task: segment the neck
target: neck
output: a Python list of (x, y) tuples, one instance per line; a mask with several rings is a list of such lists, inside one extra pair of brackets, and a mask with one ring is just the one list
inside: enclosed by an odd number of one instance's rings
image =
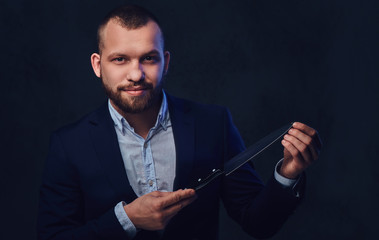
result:
[(161, 96), (158, 101), (157, 101), (149, 108), (142, 112), (138, 113), (127, 113), (118, 108), (116, 105), (111, 102), (112, 105), (116, 110), (118, 112), (125, 118), (131, 127), (133, 127), (135, 132), (145, 139), (146, 139), (150, 129), (153, 127), (156, 122), (157, 117), (159, 112), (162, 100)]

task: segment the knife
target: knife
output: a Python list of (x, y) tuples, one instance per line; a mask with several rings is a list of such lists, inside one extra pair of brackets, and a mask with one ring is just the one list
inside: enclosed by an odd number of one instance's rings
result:
[(200, 178), (195, 182), (191, 188), (197, 191), (203, 188), (218, 177), (223, 175), (227, 176), (239, 168), (246, 163), (250, 161), (255, 158), (255, 157), (274, 143), (289, 131), (292, 127), (293, 123), (290, 123), (276, 130), (260, 140), (254, 144), (225, 163), (224, 169), (213, 169), (211, 173), (205, 178)]

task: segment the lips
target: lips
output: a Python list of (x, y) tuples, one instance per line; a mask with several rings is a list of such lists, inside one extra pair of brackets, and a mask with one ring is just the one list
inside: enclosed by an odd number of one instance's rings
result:
[(144, 94), (145, 92), (145, 90), (131, 90), (126, 92), (129, 94), (135, 96), (140, 96)]
[(118, 91), (123, 92), (130, 96), (142, 96), (146, 94), (153, 89), (153, 85), (150, 83), (144, 82), (141, 82), (137, 83), (125, 85), (122, 85), (117, 88)]
[(130, 95), (135, 96), (139, 96), (144, 95), (147, 89), (146, 88), (142, 88), (141, 87), (137, 88), (125, 88), (121, 90), (129, 94)]

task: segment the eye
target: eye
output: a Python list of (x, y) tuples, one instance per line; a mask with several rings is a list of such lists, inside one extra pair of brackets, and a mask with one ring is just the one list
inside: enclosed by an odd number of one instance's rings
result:
[(121, 63), (125, 61), (125, 58), (121, 57), (116, 57), (118, 58), (114, 58), (113, 61), (117, 63)]
[(159, 61), (159, 57), (150, 55), (145, 56), (142, 60), (143, 62), (150, 63), (155, 63)]

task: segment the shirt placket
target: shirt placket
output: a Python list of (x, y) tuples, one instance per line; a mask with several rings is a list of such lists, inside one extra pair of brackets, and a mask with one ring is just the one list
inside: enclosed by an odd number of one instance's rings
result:
[(144, 166), (145, 168), (146, 183), (147, 192), (157, 191), (157, 185), (155, 171), (155, 167), (154, 165), (150, 141), (154, 131), (150, 131), (150, 133), (144, 142), (142, 147), (143, 155)]

